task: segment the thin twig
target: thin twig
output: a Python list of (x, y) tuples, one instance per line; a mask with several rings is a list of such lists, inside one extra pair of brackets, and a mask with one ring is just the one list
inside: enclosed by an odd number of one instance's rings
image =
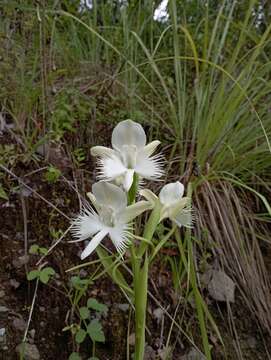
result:
[(6, 172), (19, 182), (21, 184), (28, 189), (34, 194), (42, 200), (46, 202), (46, 203), (60, 214), (70, 221), (71, 220), (65, 213), (58, 209), (55, 205), (50, 202), (45, 198), (24, 182), (16, 175), (10, 170), (5, 167), (5, 166), (0, 164), (0, 168)]
[(26, 340), (26, 339), (29, 328), (32, 316), (34, 308), (34, 305), (36, 300), (38, 287), (39, 281), (39, 279), (37, 279), (36, 282), (34, 294), (32, 301), (31, 307), (28, 320), (23, 339), (23, 344)]
[(42, 256), (36, 264), (38, 266), (44, 259), (44, 258), (48, 256), (51, 252), (62, 240), (70, 230), (73, 225), (70, 225), (57, 241), (50, 247), (46, 255)]

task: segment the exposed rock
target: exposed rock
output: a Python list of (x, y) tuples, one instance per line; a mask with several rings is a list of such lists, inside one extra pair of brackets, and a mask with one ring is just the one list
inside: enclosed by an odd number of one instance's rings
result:
[(10, 310), (8, 308), (4, 306), (0, 306), (0, 313), (6, 313)]
[(122, 303), (124, 304), (120, 303), (115, 305), (118, 307), (117, 308), (123, 311), (124, 312), (128, 311), (129, 309), (129, 304), (127, 303)]
[(16, 352), (22, 356), (23, 356), (24, 360), (40, 360), (40, 355), (37, 346), (33, 344), (25, 343), (21, 343), (23, 344), (19, 344), (16, 348)]
[(27, 324), (26, 323), (23, 319), (19, 318), (15, 318), (13, 321), (12, 326), (13, 324), (14, 329), (18, 330), (23, 332), (25, 329)]
[(135, 346), (135, 333), (133, 333), (131, 334), (130, 335), (128, 339), (128, 342), (130, 346)]
[(25, 265), (29, 262), (29, 257), (28, 255), (24, 255), (19, 257), (18, 258), (13, 260), (12, 263), (15, 268), (19, 268)]
[(219, 301), (227, 302), (231, 302), (233, 303), (235, 299), (235, 284), (228, 275), (226, 275), (223, 271), (219, 270), (213, 270), (212, 273), (212, 277), (208, 285), (208, 289), (209, 293), (214, 300)]
[(6, 329), (4, 328), (0, 328), (0, 349), (4, 349), (2, 348), (5, 347), (6, 343)]
[(10, 285), (15, 289), (17, 289), (20, 285), (20, 284), (17, 280), (13, 279), (10, 280)]
[(156, 320), (157, 320), (158, 324), (160, 323), (164, 315), (164, 313), (163, 309), (162, 309), (159, 307), (157, 308), (153, 311), (153, 315)]
[(156, 352), (150, 345), (146, 345), (145, 347), (144, 360), (154, 360), (158, 357), (156, 357)]

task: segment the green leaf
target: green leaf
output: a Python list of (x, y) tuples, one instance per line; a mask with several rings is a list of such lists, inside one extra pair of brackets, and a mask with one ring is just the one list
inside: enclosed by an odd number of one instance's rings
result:
[(30, 281), (31, 281), (40, 276), (40, 271), (38, 270), (34, 270), (30, 271), (27, 275), (27, 280)]
[(81, 360), (81, 359), (80, 355), (76, 352), (74, 352), (69, 356), (68, 360)]
[(8, 197), (6, 193), (1, 184), (0, 185), (0, 198), (5, 199), (3, 200), (8, 200)]
[(49, 254), (48, 253), (48, 249), (44, 247), (40, 247), (39, 250), (40, 254), (45, 255)]
[(81, 290), (90, 283), (89, 279), (82, 279), (78, 276), (72, 276), (71, 278), (71, 282), (73, 286), (76, 290)]
[(53, 276), (55, 273), (54, 269), (50, 267), (47, 267), (43, 269), (40, 272), (40, 281), (45, 284), (47, 284), (51, 276)]
[(83, 320), (84, 318), (84, 320), (89, 318), (90, 313), (87, 307), (81, 307), (79, 310), (80, 316)]
[(7, 194), (3, 188), (1, 184), (0, 185), (0, 197), (1, 199), (8, 200), (8, 198)]
[(86, 334), (86, 331), (80, 328), (76, 334), (75, 339), (78, 344), (81, 344), (84, 340), (86, 336), (87, 332)]
[(87, 307), (100, 312), (106, 312), (108, 311), (108, 307), (107, 306), (103, 304), (98, 302), (97, 300), (93, 298), (89, 298), (87, 302)]
[(39, 249), (39, 246), (37, 244), (33, 244), (33, 246), (32, 244), (29, 250), (29, 253), (32, 254), (37, 254)]
[(105, 341), (105, 337), (102, 328), (102, 326), (97, 319), (95, 319), (91, 321), (87, 328), (87, 332), (91, 338), (94, 343), (94, 341), (99, 342), (103, 342)]

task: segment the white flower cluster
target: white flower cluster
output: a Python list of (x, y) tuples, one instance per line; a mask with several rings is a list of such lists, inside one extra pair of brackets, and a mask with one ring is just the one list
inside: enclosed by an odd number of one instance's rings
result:
[(156, 140), (146, 145), (146, 134), (141, 125), (131, 120), (126, 120), (119, 123), (114, 129), (112, 135), (112, 149), (101, 146), (96, 146), (91, 149), (91, 154), (99, 159), (99, 181), (92, 186), (92, 193), (87, 194), (93, 206), (88, 206), (82, 209), (81, 213), (73, 220), (72, 233), (75, 238), (74, 242), (85, 240), (92, 237), (89, 243), (81, 254), (81, 259), (86, 259), (108, 234), (120, 255), (124, 252), (132, 237), (131, 222), (144, 211), (159, 207), (160, 213), (160, 222), (167, 217), (179, 226), (191, 226), (192, 221), (188, 198), (183, 196), (185, 187), (179, 182), (167, 184), (162, 189), (158, 197), (148, 189), (144, 189), (139, 192), (146, 200), (142, 200), (129, 205), (127, 196), (136, 178), (152, 180), (158, 180), (163, 175), (161, 155), (152, 155), (160, 142)]

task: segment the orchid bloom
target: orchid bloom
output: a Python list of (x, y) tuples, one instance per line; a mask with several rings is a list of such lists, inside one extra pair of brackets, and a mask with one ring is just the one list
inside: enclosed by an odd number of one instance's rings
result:
[(159, 197), (158, 197), (151, 191), (147, 189), (140, 190), (140, 194), (145, 198), (151, 203), (152, 203), (152, 207), (156, 206), (160, 206), (160, 221), (166, 218), (168, 218), (178, 225), (178, 226), (191, 227), (193, 220), (193, 216), (190, 205), (189, 206), (190, 200), (188, 197), (183, 197), (184, 192), (184, 188), (183, 184), (179, 182), (175, 182), (164, 185), (160, 192)]
[(128, 245), (131, 237), (132, 236), (130, 232), (131, 228), (130, 224), (132, 220), (146, 210), (150, 209), (152, 205), (147, 201), (140, 201), (127, 207), (127, 196), (125, 192), (115, 185), (102, 181), (101, 181), (92, 185), (92, 193), (87, 194), (93, 205), (93, 208), (90, 205), (84, 208), (79, 216), (73, 220), (72, 227), (72, 234), (77, 239), (71, 242), (76, 242), (85, 240), (91, 237), (93, 237), (82, 253), (81, 258), (82, 260), (91, 254), (104, 238), (108, 235), (119, 253), (122, 254)]
[(131, 120), (126, 120), (119, 123), (114, 129), (112, 135), (112, 145), (113, 149), (101, 146), (92, 147), (91, 151), (91, 155), (99, 157), (100, 179), (110, 181), (115, 181), (122, 184), (124, 190), (128, 192), (133, 182), (134, 174), (138, 174), (139, 178), (144, 178), (150, 180), (156, 180), (163, 175), (163, 171), (161, 167), (162, 160), (161, 155), (152, 155), (155, 150), (160, 143), (160, 141), (156, 140), (146, 145), (146, 135), (142, 126), (138, 123), (134, 122)]

